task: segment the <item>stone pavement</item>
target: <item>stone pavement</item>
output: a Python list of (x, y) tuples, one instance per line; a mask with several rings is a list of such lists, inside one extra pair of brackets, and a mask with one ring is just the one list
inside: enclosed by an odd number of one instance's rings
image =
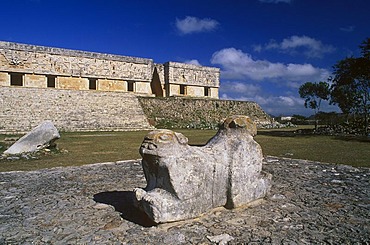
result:
[(155, 226), (140, 212), (133, 207), (133, 188), (146, 185), (139, 161), (127, 161), (89, 165), (78, 167), (57, 168), (26, 172), (10, 172), (0, 173), (0, 244), (220, 244), (370, 244), (370, 169), (298, 160), (266, 157), (263, 169), (273, 175), (273, 179), (271, 192), (265, 199), (257, 201), (251, 205), (231, 210), (217, 208), (199, 218)]

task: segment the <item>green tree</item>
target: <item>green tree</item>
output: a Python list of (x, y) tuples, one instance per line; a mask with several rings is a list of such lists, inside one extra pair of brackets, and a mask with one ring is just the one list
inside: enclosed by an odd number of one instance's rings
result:
[(349, 57), (339, 61), (334, 67), (334, 78), (332, 79), (331, 96), (331, 103), (339, 106), (343, 113), (348, 114), (357, 114), (363, 117), (364, 125), (364, 134), (368, 134), (368, 120), (370, 109), (370, 38), (367, 38), (360, 46), (362, 56), (357, 58), (353, 57)]
[(304, 105), (306, 108), (310, 108), (314, 110), (315, 120), (315, 130), (317, 130), (318, 124), (317, 118), (317, 114), (320, 110), (320, 108), (322, 100), (328, 100), (329, 98), (330, 93), (329, 84), (325, 82), (311, 83), (313, 82), (307, 82), (300, 86), (299, 91), (300, 97), (305, 99), (305, 101)]

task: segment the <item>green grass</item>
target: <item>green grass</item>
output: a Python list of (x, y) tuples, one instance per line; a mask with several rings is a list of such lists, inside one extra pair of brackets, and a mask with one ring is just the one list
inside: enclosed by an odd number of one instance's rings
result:
[(302, 159), (331, 163), (351, 165), (357, 167), (370, 167), (370, 141), (360, 138), (356, 138), (342, 137), (342, 138), (330, 136), (305, 136), (301, 135), (297, 136), (283, 136), (257, 135), (256, 140), (262, 147), (265, 154), (275, 156)]
[(95, 132), (73, 133), (61, 133), (61, 138), (56, 141), (58, 148), (62, 150), (62, 153), (58, 154), (50, 154), (44, 155), (39, 159), (31, 160), (1, 161), (0, 164), (0, 171), (25, 170), (33, 170), (43, 168), (49, 168), (59, 166), (76, 166), (94, 163), (115, 161), (122, 160), (136, 159), (140, 158), (138, 151), (140, 144), (147, 132), (148, 131), (135, 131), (131, 132)]
[[(95, 132), (73, 133), (61, 133), (61, 139), (57, 140), (58, 147), (63, 152), (58, 154), (50, 153), (41, 156), (39, 159), (29, 160), (24, 159), (11, 161), (5, 160), (0, 160), (0, 171), (12, 171), (31, 170), (63, 166), (76, 166), (101, 162), (108, 162), (122, 160), (139, 159), (140, 157), (138, 150), (144, 137), (149, 131), (135, 131), (131, 132)], [(341, 138), (329, 136), (296, 135), (290, 130), (261, 130), (255, 138), (262, 147), (264, 155), (295, 158), (331, 163), (346, 164), (354, 166), (359, 166), (370, 167), (370, 142), (368, 138), (352, 137), (345, 137)], [(182, 133), (189, 138), (189, 144), (196, 145), (203, 145), (217, 132), (213, 130), (175, 130)], [(4, 139), (10, 136), (0, 135), (0, 144), (4, 144)]]

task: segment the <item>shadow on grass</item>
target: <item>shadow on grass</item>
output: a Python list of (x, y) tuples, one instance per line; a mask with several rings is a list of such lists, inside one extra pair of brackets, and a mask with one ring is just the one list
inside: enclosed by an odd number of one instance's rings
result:
[(294, 131), (288, 131), (278, 130), (274, 130), (272, 131), (258, 131), (257, 135), (273, 136), (276, 137), (294, 137), (300, 135), (305, 136), (309, 135), (308, 136), (311, 134), (298, 134)]
[(302, 129), (295, 131), (273, 130), (269, 131), (258, 131), (258, 135), (272, 136), (275, 137), (321, 137), (325, 136), (327, 137), (331, 137), (336, 140), (363, 142), (365, 142), (370, 143), (370, 137), (365, 136), (353, 135), (331, 135), (319, 134), (315, 134), (313, 130), (309, 129), (301, 130)]
[(101, 203), (107, 204), (113, 206), (115, 210), (121, 213), (121, 217), (126, 220), (145, 227), (151, 227), (156, 225), (144, 212), (137, 208), (134, 204), (135, 196), (134, 192), (130, 191), (114, 191), (110, 192), (102, 192), (94, 195), (94, 201)]
[(363, 142), (370, 143), (370, 137), (364, 136), (353, 136), (350, 135), (346, 136), (335, 136), (334, 138), (338, 140), (349, 141)]

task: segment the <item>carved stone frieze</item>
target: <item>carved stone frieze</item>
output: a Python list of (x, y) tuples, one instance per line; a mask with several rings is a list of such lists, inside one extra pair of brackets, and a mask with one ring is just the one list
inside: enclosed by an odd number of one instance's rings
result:
[(1, 62), (2, 70), (6, 70), (10, 71), (19, 72), (19, 68), (23, 72), (46, 74), (73, 76), (80, 76), (95, 77), (130, 80), (150, 81), (152, 76), (152, 60), (148, 59), (137, 58), (137, 60), (133, 58), (125, 60), (125, 56), (108, 56), (103, 54), (99, 54), (79, 51), (74, 51), (53, 48), (41, 47), (38, 50), (31, 45), (21, 46), (10, 45), (12, 49), (6, 48), (9, 47), (3, 44), (6, 42), (0, 42), (0, 56), (4, 57), (6, 62)]
[(219, 87), (219, 78), (220, 72), (218, 68), (210, 67), (206, 67), (189, 64), (180, 63), (176, 62), (167, 62), (165, 64), (168, 74), (168, 79), (171, 83), (187, 85), (205, 86), (214, 87)]
[[(108, 54), (48, 47), (0, 41), (0, 73), (9, 74), (9, 73), (32, 74), (47, 76), (60, 78), (61, 77), (77, 77), (87, 79), (101, 79), (123, 81), (127, 83), (135, 82), (137, 90), (130, 88), (130, 91), (141, 93), (171, 96), (180, 96), (207, 97), (218, 98), (218, 93), (220, 74), (220, 69), (213, 67), (207, 67), (176, 62), (168, 62), (164, 64), (154, 64), (152, 59), (141, 58)], [(0, 83), (9, 86), (14, 85), (14, 75), (7, 77), (4, 76)], [(72, 89), (81, 87), (72, 84), (67, 86)], [(26, 84), (24, 82), (22, 86), (34, 87), (31, 83)], [(65, 88), (57, 82), (55, 88)], [(88, 90), (88, 84), (82, 88)], [(45, 83), (41, 87), (49, 86)]]
[(143, 64), (132, 64), (124, 62), (92, 59), (91, 58), (77, 57), (61, 56), (48, 54), (32, 53), (25, 53), (25, 51), (10, 51), (0, 50), (1, 54), (5, 57), (8, 62), (8, 66), (7, 67), (9, 70), (16, 69), (21, 65), (23, 70), (32, 73), (47, 73), (60, 75), (64, 75), (98, 77), (102, 77), (133, 80), (151, 80), (150, 66)]

